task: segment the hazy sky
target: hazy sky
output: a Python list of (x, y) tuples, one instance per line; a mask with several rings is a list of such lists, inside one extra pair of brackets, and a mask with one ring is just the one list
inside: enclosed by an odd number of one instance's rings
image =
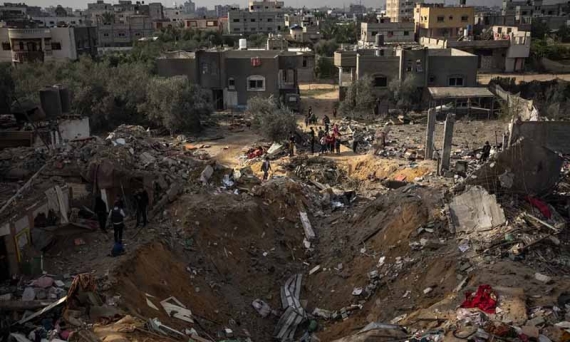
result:
[[(369, 7), (379, 7), (385, 4), (385, 0), (285, 0), (285, 6), (301, 7), (303, 6), (312, 7), (331, 6), (338, 7), (347, 6), (351, 3), (361, 3)], [(6, 2), (24, 2), (29, 5), (47, 7), (60, 4), (65, 7), (80, 8), (86, 8), (88, 2), (96, 2), (96, 0), (12, 0)], [(205, 6), (212, 9), (216, 4), (238, 4), (242, 8), (247, 7), (248, 0), (194, 0), (198, 7)], [(499, 4), (501, 0), (468, 0), (468, 4)], [(152, 0), (149, 2), (161, 2), (168, 7), (172, 7), (174, 1), (162, 0)], [(108, 3), (118, 3), (118, 0), (104, 0)], [(177, 0), (176, 3), (180, 5), (186, 0)], [(432, 0), (426, 2), (442, 2), (442, 0)], [(451, 0), (446, 0), (446, 2), (453, 3), (459, 1)], [(5, 1), (0, 0), (0, 4)], [(145, 0), (146, 4), (150, 1)]]

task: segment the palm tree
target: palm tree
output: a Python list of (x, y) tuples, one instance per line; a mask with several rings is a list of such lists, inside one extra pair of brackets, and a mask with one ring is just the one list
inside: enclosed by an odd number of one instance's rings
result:
[(108, 12), (104, 12), (101, 16), (101, 19), (104, 25), (109, 25), (114, 23), (115, 19), (114, 15), (112, 13)]

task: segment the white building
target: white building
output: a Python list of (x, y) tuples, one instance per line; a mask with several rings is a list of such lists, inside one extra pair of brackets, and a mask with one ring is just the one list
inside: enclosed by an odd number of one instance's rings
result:
[(24, 29), (0, 27), (0, 62), (8, 62), (16, 64), (30, 62), (62, 61), (75, 60), (83, 53), (87, 53), (92, 55), (96, 54), (97, 48), (96, 44), (97, 42), (96, 29), (93, 27), (67, 27), (45, 28)]

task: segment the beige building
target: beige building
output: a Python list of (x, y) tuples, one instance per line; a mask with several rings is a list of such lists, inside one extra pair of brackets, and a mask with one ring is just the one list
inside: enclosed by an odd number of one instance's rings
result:
[(465, 30), (474, 25), (474, 18), (475, 14), (474, 7), (444, 7), (443, 4), (417, 4), (414, 10), (414, 20), (416, 24), (416, 29), (420, 37), (436, 38), (440, 37), (449, 38), (453, 38), (463, 36)]
[(361, 36), (359, 42), (360, 47), (374, 46), (377, 34), (382, 36), (383, 43), (414, 43), (415, 39), (414, 34), (415, 26), (413, 22), (388, 22), (371, 23), (361, 22)]
[(268, 0), (265, 0), (261, 1), (249, 1), (249, 6), (248, 8), (250, 12), (279, 12), (283, 11), (284, 6), (284, 2), (275, 0), (274, 1)]
[(92, 55), (93, 56), (97, 54), (97, 42), (96, 31), (94, 27), (70, 27), (21, 29), (0, 27), (0, 62), (6, 62), (15, 64), (31, 62), (64, 61), (75, 60), (83, 53)]
[(410, 22), (414, 20), (414, 9), (416, 4), (420, 4), (424, 2), (424, 0), (386, 0), (386, 16), (391, 18), (391, 22)]

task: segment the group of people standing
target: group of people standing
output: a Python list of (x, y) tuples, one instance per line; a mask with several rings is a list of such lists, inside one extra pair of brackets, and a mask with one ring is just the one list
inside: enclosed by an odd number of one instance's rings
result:
[(319, 131), (315, 133), (315, 129), (311, 126), (309, 133), (311, 137), (311, 153), (315, 155), (315, 144), (320, 146), (319, 154), (334, 153), (340, 154), (341, 136), (338, 125), (334, 124), (331, 132), (331, 122), (329, 117), (326, 114), (323, 118), (322, 123), (324, 127), (319, 127)]

